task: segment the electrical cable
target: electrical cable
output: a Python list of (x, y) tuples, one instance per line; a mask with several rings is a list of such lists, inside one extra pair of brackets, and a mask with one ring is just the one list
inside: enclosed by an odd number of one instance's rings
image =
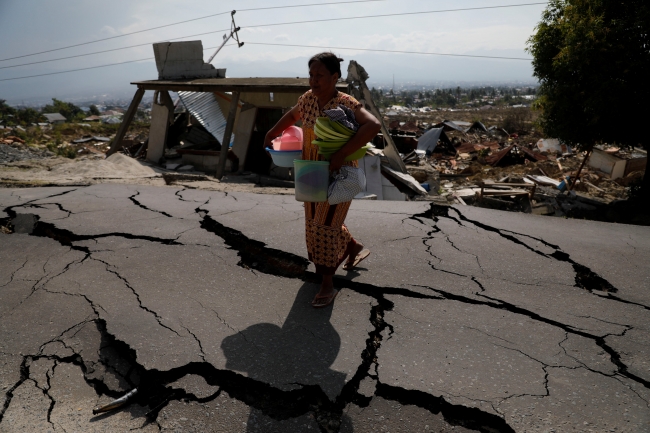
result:
[[(387, 14), (337, 18), (278, 23), (248, 26), (245, 28), (255, 28), (306, 23), (346, 20), (409, 15), (453, 12), (518, 7), (546, 4), (548, 2), (524, 3), (523, 4), (491, 6), (442, 10), (398, 13), (396, 14)], [(410, 54), (423, 54), (460, 57), (488, 58), (514, 60), (524, 60), (529, 61), (533, 59), (500, 57), (496, 56), (461, 55), (441, 53), (431, 53), (399, 51), (368, 49), (337, 47), (328, 47), (336, 49), (368, 51), (387, 52)], [(99, 68), (137, 62), (142, 61), (151, 60), (152, 58), (143, 59), (78, 69), (20, 77), (0, 79), (0, 82), (39, 77)], [(252, 42), (249, 44), (264, 45), (291, 46), (317, 48), (324, 48), (326, 47), (293, 45), (288, 44), (256, 43)], [(224, 29), (200, 34), (175, 38), (179, 39), (224, 31)], [(103, 51), (106, 52), (135, 47), (140, 45), (135, 46)], [(84, 55), (72, 56), (67, 58), (79, 57), (97, 53), (89, 53)], [(385, 1), (383, 0), (360, 0), (363, 1)], [(359, 1), (344, 3), (355, 3)], [(52, 61), (61, 59), (53, 59)]]
[[(156, 42), (150, 42), (152, 43), (147, 43), (112, 49), (77, 55), (53, 59), (14, 65), (0, 67), (0, 70), (5, 69), (44, 63), (81, 57), (97, 54), (116, 51), (149, 45)], [(492, 8), (514, 7), (512, 6), (494, 6), (492, 7), (483, 7), (437, 11), (391, 14), (387, 16), (404, 15), (426, 13), (446, 12)], [(229, 30), (228, 28), (215, 31), (180, 37), (168, 39), (169, 41), (205, 35)], [(344, 18), (330, 19), (311, 21), (302, 21), (297, 23), (337, 20), (340, 19), (354, 19), (355, 17), (350, 18)], [(276, 24), (269, 24), (270, 26), (292, 24), (294, 23), (278, 23)], [(365, 18), (383, 16), (385, 15), (380, 15), (376, 16), (358, 17), (359, 18)], [(249, 28), (254, 27), (261, 27), (267, 25), (258, 25), (254, 26), (249, 26)], [(278, 7), (262, 8), (263, 9), (282, 8), (279, 5)], [(362, 0), (365, 1), (386, 1), (384, 0)], [(513, 5), (518, 7), (528, 5), (530, 4), (526, 4), (524, 5)], [(535, 5), (544, 3), (532, 3)], [(530, 59), (521, 59), (525, 61)], [(317, 49), (321, 47), (313, 47)], [(346, 48), (338, 48), (341, 49), (348, 49)]]
[[(17, 77), (4, 79), (0, 79), (0, 82), (5, 81), (21, 80), (22, 79), (40, 77), (74, 72), (87, 70), (107, 67), (120, 65), (151, 60), (155, 60), (154, 56), (149, 58), (139, 59), (116, 63), (95, 66), (91, 67), (81, 68), (71, 70), (48, 73), (28, 76), (22, 77)], [(205, 51), (217, 48), (217, 46), (205, 48), (202, 50)], [(236, 44), (226, 44), (225, 47), (232, 46), (239, 46)]]
[[(47, 53), (81, 46), (119, 38), (131, 35), (159, 29), (196, 21), (218, 16), (229, 14), (232, 11), (227, 11), (191, 19), (168, 24), (123, 34), (72, 45), (24, 55), (1, 59), (0, 62), (38, 55)], [(388, 1), (386, 0), (356, 0), (352, 1), (346, 1), (322, 3), (316, 3), (296, 5), (292, 5), (265, 7), (257, 8), (239, 9), (240, 12), (254, 11), (276, 9), (307, 7), (343, 4), (364, 3), (371, 2)]]
[(241, 27), (246, 29), (287, 25), (310, 23), (320, 22), (335, 21), (387, 17), (417, 15), (440, 13), (493, 9), (497, 9), (515, 7), (520, 7), (538, 5), (545, 5), (549, 2), (537, 2), (533, 3), (529, 3), (510, 5), (504, 5), (480, 7), (465, 8), (441, 10), (410, 12), (397, 13), (373, 15), (334, 18), (313, 20), (296, 21), (292, 22), (266, 24)]
[(67, 73), (81, 71), (100, 68), (112, 66), (120, 65), (148, 60), (153, 60), (153, 58), (145, 58), (147, 59), (142, 59), (123, 62), (96, 66), (71, 70), (63, 71), (34, 75), (21, 77), (17, 77), (4, 79), (0, 79), (0, 82), (17, 80), (54, 75)]
[[(531, 61), (534, 59), (526, 58), (495, 56), (467, 55), (443, 53), (391, 50), (371, 49), (344, 47), (333, 47), (290, 44), (267, 43), (255, 42), (244, 42), (248, 45), (283, 46), (309, 48), (348, 50), (358, 51), (381, 52), (403, 54), (432, 55), (443, 56), (473, 58), (489, 59), (510, 60)], [(61, 74), (66, 73), (106, 67), (150, 60), (154, 60), (154, 58), (147, 58), (142, 59), (85, 68), (83, 68), (29, 76), (4, 79), (0, 79), (0, 82), (7, 81)], [(210, 48), (204, 48), (204, 51), (216, 48), (211, 46)], [(229, 44), (225, 46), (237, 46), (237, 44)]]
[(350, 50), (359, 51), (382, 52), (404, 54), (432, 55), (443, 56), (462, 57), (477, 58), (494, 59), (513, 60), (532, 61), (532, 58), (507, 57), (499, 56), (466, 55), (460, 54), (439, 53), (429, 52), (408, 51), (376, 49), (354, 48), (349, 47), (317, 46), (308, 45), (288, 44), (271, 43), (251, 42), (245, 42), (245, 44), (250, 45), (284, 46), (293, 47), (313, 48), (324, 49)]
[[(112, 49), (105, 50), (89, 53), (82, 54), (59, 58), (47, 60), (40, 61), (8, 66), (0, 67), (0, 70), (18, 67), (44, 63), (81, 57), (97, 54), (117, 51), (121, 50), (134, 48), (144, 46), (148, 46), (158, 42), (149, 42), (147, 43), (139, 44), (130, 46)], [(191, 37), (202, 36), (208, 34), (217, 33), (230, 30), (230, 28), (226, 29), (223, 29), (210, 32), (174, 38), (168, 39), (164, 41), (158, 41), (160, 42), (164, 42), (187, 38)]]

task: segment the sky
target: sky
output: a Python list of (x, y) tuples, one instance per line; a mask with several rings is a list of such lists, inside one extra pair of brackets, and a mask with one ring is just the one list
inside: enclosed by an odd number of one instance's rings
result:
[[(236, 10), (235, 19), (244, 47), (226, 46), (211, 63), (220, 68), (226, 67), (228, 77), (304, 77), (308, 76), (307, 61), (312, 54), (330, 49), (346, 60), (357, 60), (370, 74), (369, 85), (391, 85), (394, 76), (396, 87), (410, 83), (437, 83), (449, 85), (476, 83), (535, 82), (530, 61), (469, 58), (428, 55), (368, 52), (357, 49), (373, 49), (472, 55), (531, 58), (525, 51), (526, 43), (540, 20), (544, 5), (435, 13), (426, 12), (443, 10), (532, 3), (536, 0), (387, 0), (323, 5), (344, 0), (182, 0), (114, 0), (101, 2), (86, 0), (0, 0), (0, 93), (0, 98), (14, 103), (60, 98), (129, 97), (136, 91), (131, 82), (158, 78), (150, 43), (171, 40), (202, 40), (206, 61), (221, 42), (224, 31), (230, 27), (230, 10)], [(3, 81), (10, 78), (52, 73), (141, 59), (152, 59), (127, 64), (40, 77)], [(130, 46), (140, 44), (145, 46), (25, 66), (6, 67)], [(6, 59), (116, 36), (109, 40), (11, 60)], [(224, 14), (190, 22), (124, 36), (128, 33), (220, 13)], [(249, 9), (317, 3), (317, 6), (256, 10)], [(322, 48), (258, 45), (254, 43), (306, 45)], [(283, 22), (334, 19), (326, 22), (288, 24)], [(343, 19), (369, 15), (389, 15), (384, 17), (360, 19)], [(212, 33), (193, 37), (189, 36), (208, 32)]]

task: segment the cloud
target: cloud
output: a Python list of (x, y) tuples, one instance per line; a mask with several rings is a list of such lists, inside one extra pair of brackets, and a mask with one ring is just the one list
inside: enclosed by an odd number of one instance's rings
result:
[(357, 46), (365, 48), (430, 52), (462, 53), (480, 50), (495, 50), (512, 49), (523, 50), (526, 41), (530, 35), (530, 29), (526, 27), (521, 27), (506, 25), (472, 28), (459, 32), (426, 32), (418, 31), (396, 35), (390, 34), (376, 34), (363, 36), (358, 41)]
[(281, 42), (289, 42), (290, 40), (290, 39), (289, 35), (285, 34), (279, 34), (281, 35), (277, 35), (274, 37), (274, 41)]
[(100, 29), (100, 31), (101, 33), (107, 35), (113, 36), (118, 34), (117, 29), (116, 31), (113, 27), (106, 25)]

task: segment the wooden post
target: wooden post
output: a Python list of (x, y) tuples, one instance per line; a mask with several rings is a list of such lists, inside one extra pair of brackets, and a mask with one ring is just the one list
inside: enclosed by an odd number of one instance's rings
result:
[(226, 127), (221, 145), (221, 148), (216, 175), (216, 179), (221, 179), (224, 175), (230, 142), (233, 130), (238, 107), (240, 93), (237, 91), (233, 91), (230, 106)]
[(106, 154), (107, 157), (111, 155), (121, 149), (121, 144), (128, 129), (137, 111), (137, 107), (138, 107), (142, 99), (145, 92), (143, 88), (138, 87), (133, 99), (127, 111), (112, 143), (110, 148)]
[(374, 103), (372, 95), (365, 82), (367, 78), (367, 74), (364, 76), (365, 71), (360, 71), (357, 62), (351, 61), (348, 70), (348, 81), (350, 78), (350, 69), (354, 69), (352, 76), (358, 83), (361, 94), (370, 111), (377, 119), (380, 123), (385, 145), (383, 152), (388, 159), (391, 168), (396, 171), (407, 174), (407, 170), (405, 165), (399, 154), (399, 152), (383, 120), (383, 117)]
[(588, 150), (587, 154), (583, 160), (575, 177), (572, 181), (570, 187), (567, 189), (572, 191), (579, 177), (584, 166), (589, 158), (591, 154), (593, 149), (589, 151)]
[(244, 171), (248, 150), (254, 128), (258, 110), (256, 106), (242, 107), (235, 130), (235, 139), (232, 149), (235, 154), (240, 160), (238, 173), (240, 173)]
[(152, 109), (151, 120), (147, 153), (147, 160), (159, 165), (161, 159), (164, 155), (164, 151), (171, 119), (173, 119), (173, 114), (174, 110), (173, 103), (170, 96), (166, 90), (155, 91)]

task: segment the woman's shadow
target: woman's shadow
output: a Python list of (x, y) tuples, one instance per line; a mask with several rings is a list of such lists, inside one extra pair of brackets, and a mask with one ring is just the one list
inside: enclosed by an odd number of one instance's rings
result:
[[(330, 322), (333, 306), (320, 309), (312, 308), (311, 302), (318, 289), (318, 285), (306, 283), (299, 290), (292, 307), (282, 326), (270, 323), (261, 323), (253, 325), (223, 340), (221, 347), (226, 358), (226, 368), (245, 373), (248, 377), (282, 390), (300, 389), (303, 385), (319, 385), (331, 402), (339, 395), (346, 379), (346, 374), (329, 369), (337, 358), (341, 345), (340, 336)], [(265, 432), (280, 431), (287, 432), (288, 425), (268, 425), (271, 420), (262, 415), (262, 411), (251, 407), (247, 432)]]

